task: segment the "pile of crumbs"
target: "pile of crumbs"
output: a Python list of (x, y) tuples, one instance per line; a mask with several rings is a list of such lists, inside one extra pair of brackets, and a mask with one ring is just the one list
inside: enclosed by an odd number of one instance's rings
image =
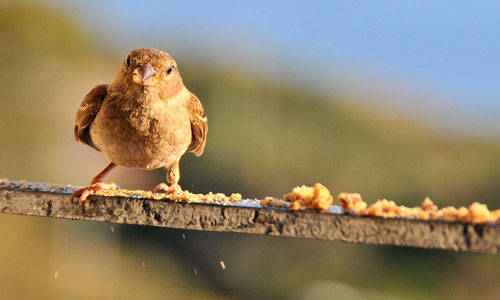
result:
[(240, 201), (242, 198), (241, 194), (237, 193), (234, 193), (228, 196), (222, 193), (215, 193), (210, 192), (207, 194), (195, 194), (188, 191), (187, 190), (170, 194), (162, 193), (153, 193), (152, 191), (119, 189), (120, 190), (106, 190), (96, 191), (94, 195), (103, 196), (134, 197), (141, 198), (153, 199), (157, 200), (162, 199), (168, 199), (177, 202), (202, 203), (227, 203)]
[[(421, 205), (416, 207), (409, 207), (398, 205), (393, 201), (385, 199), (380, 199), (370, 205), (363, 201), (361, 195), (357, 193), (340, 193), (337, 198), (345, 213), (361, 216), (368, 216), (388, 218), (401, 217), (412, 219), (454, 221), (471, 223), (500, 222), (500, 209), (490, 211), (485, 204), (481, 204), (477, 202), (472, 203), (468, 208), (464, 207), (457, 208), (450, 206), (439, 209), (429, 197), (425, 198)], [(300, 186), (293, 189), (291, 193), (283, 195), (283, 200), (267, 197), (261, 201), (261, 206), (286, 207), (293, 210), (313, 209), (323, 212), (327, 210), (332, 203), (332, 197), (328, 189), (317, 182), (314, 187)]]
[[(358, 209), (355, 207), (343, 207), (345, 211), (356, 215), (365, 216), (373, 216), (386, 218), (403, 217), (412, 219), (431, 220), (437, 220), (454, 221), (472, 223), (500, 222), (500, 209), (490, 211), (486, 204), (481, 204), (477, 202), (473, 202), (468, 208), (462, 206), (458, 209), (452, 206), (447, 206), (440, 209), (435, 205), (431, 199), (426, 197), (420, 206), (414, 207), (407, 207), (402, 205), (398, 205), (393, 201), (385, 199), (380, 199), (365, 209)], [(341, 197), (339, 196), (339, 202)]]

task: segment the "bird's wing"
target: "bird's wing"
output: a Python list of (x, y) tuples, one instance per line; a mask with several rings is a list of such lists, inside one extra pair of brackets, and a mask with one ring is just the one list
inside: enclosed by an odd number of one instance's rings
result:
[(107, 84), (103, 84), (95, 87), (87, 94), (77, 110), (74, 131), (74, 135), (76, 140), (88, 145), (99, 151), (101, 151), (97, 147), (93, 142), (90, 135), (90, 127), (100, 109), (103, 102), (107, 94)]
[(204, 109), (200, 101), (196, 95), (192, 94), (188, 103), (188, 109), (190, 116), (191, 127), (192, 135), (192, 140), (187, 150), (189, 152), (193, 152), (197, 156), (202, 155), (206, 142), (208, 127), (207, 118), (205, 114)]

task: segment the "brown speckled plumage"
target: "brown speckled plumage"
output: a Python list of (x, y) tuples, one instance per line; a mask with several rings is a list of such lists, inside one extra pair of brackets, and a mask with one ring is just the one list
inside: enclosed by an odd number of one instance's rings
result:
[[(168, 170), (167, 178), (172, 188), (178, 189), (179, 172), (178, 164), (182, 155), (187, 152), (193, 152), (198, 156), (202, 154), (205, 146), (208, 127), (203, 107), (199, 99), (184, 86), (175, 61), (168, 53), (153, 49), (137, 49), (130, 52), (112, 84), (98, 85), (86, 95), (77, 112), (74, 131), (76, 140), (103, 152), (111, 162), (110, 166), (93, 179), (91, 186), (101, 181), (102, 177), (116, 165), (132, 168), (153, 169), (164, 167)], [(81, 192), (73, 195), (80, 198), (80, 202), (85, 203)]]

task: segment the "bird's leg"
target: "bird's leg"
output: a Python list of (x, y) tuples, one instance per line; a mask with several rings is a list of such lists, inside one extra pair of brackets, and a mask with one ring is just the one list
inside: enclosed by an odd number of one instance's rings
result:
[(71, 200), (72, 204), (74, 199), (78, 198), (83, 212), (85, 213), (85, 204), (86, 200), (91, 193), (101, 190), (114, 190), (119, 188), (115, 183), (105, 183), (101, 181), (110, 171), (116, 167), (115, 163), (111, 163), (91, 180), (91, 186), (75, 191), (72, 195)]
[(167, 192), (168, 193), (173, 193), (182, 192), (182, 189), (178, 183), (180, 179), (179, 161), (178, 160), (168, 169), (167, 174), (167, 180), (170, 184), (170, 186)]
[(175, 162), (168, 168), (167, 173), (167, 180), (170, 184), (170, 186), (166, 186), (168, 185), (164, 183), (161, 183), (154, 188), (153, 191), (154, 192), (161, 190), (165, 191), (168, 194), (182, 192), (182, 190), (179, 184), (178, 183), (180, 179), (179, 161), (178, 160)]

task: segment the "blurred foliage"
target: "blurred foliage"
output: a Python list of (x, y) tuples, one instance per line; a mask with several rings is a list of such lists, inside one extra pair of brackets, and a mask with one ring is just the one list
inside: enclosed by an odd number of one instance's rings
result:
[[(197, 232), (130, 226), (117, 227), (116, 235), (110, 236), (107, 226), (44, 220), (33, 220), (1, 215), (2, 258), (9, 263), (0, 272), (0, 290), (10, 298), (61, 297), (91, 298), (107, 290), (109, 298), (156, 298), (160, 295), (169, 295), (173, 298), (220, 298), (220, 292), (228, 297), (253, 299), (330, 297), (332, 293), (350, 298), (410, 299), (471, 298), (493, 299), (499, 292), (499, 260), (488, 255), (361, 245), (218, 233)], [(402, 115), (373, 107), (356, 105), (334, 94), (326, 96), (283, 83), (269, 81), (241, 70), (209, 67), (198, 61), (178, 61), (185, 83), (203, 101), (209, 120), (209, 136), (205, 154), (199, 158), (187, 154), (181, 163), (181, 184), (186, 188), (198, 192), (240, 192), (246, 197), (280, 196), (296, 185), (323, 183), (335, 194), (346, 191), (361, 193), (369, 203), (384, 197), (405, 204), (417, 205), (428, 195), (439, 205), (466, 205), (474, 201), (486, 203), (493, 208), (499, 208), (500, 139), (486, 141), (469, 137), (452, 136)], [(95, 85), (111, 81), (128, 49), (111, 54), (96, 44), (70, 16), (54, 7), (25, 4), (0, 4), (0, 93), (2, 104), (0, 112), (0, 177), (67, 183), (85, 184), (107, 163), (102, 154), (75, 142), (72, 135), (74, 112), (85, 94)], [(146, 172), (121, 169), (108, 176), (124, 187), (150, 188), (164, 179), (165, 171)], [(137, 270), (138, 262), (146, 259), (154, 269), (144, 274)], [(108, 261), (113, 254), (118, 256), (110, 272)], [(55, 268), (62, 270), (58, 282), (53, 277)], [(222, 271), (219, 260), (224, 260), (228, 268)], [(70, 242), (60, 240), (72, 232)], [(79, 289), (86, 284), (92, 286), (83, 292)], [(30, 285), (31, 290), (23, 289), (21, 283)]]
[(288, 86), (281, 86), (233, 71), (221, 70), (204, 71), (198, 67), (185, 68), (181, 63), (186, 85), (203, 100), (210, 122), (210, 131), (205, 156), (201, 159), (190, 157), (184, 160), (184, 182), (203, 187), (202, 192), (216, 187), (225, 191), (238, 191), (249, 197), (279, 196), (289, 191), (292, 186), (321, 182), (337, 193), (345, 191), (359, 192), (371, 202), (379, 198), (385, 197), (407, 204), (418, 204), (428, 195), (440, 205), (451, 204), (467, 204), (474, 200), (494, 204), (495, 195), (500, 191), (500, 184), (497, 179), (500, 174), (499, 143), (446, 137), (444, 133), (439, 134), (414, 120), (368, 107), (355, 106), (332, 95), (328, 98)]
[(0, 35), (4, 41), (3, 46), (0, 50), (3, 59), (13, 60), (22, 59), (24, 60), (50, 57), (67, 58), (84, 55), (89, 52), (89, 47), (88, 38), (78, 24), (73, 21), (71, 16), (55, 7), (37, 6), (33, 6), (16, 3), (3, 3), (0, 12)]

